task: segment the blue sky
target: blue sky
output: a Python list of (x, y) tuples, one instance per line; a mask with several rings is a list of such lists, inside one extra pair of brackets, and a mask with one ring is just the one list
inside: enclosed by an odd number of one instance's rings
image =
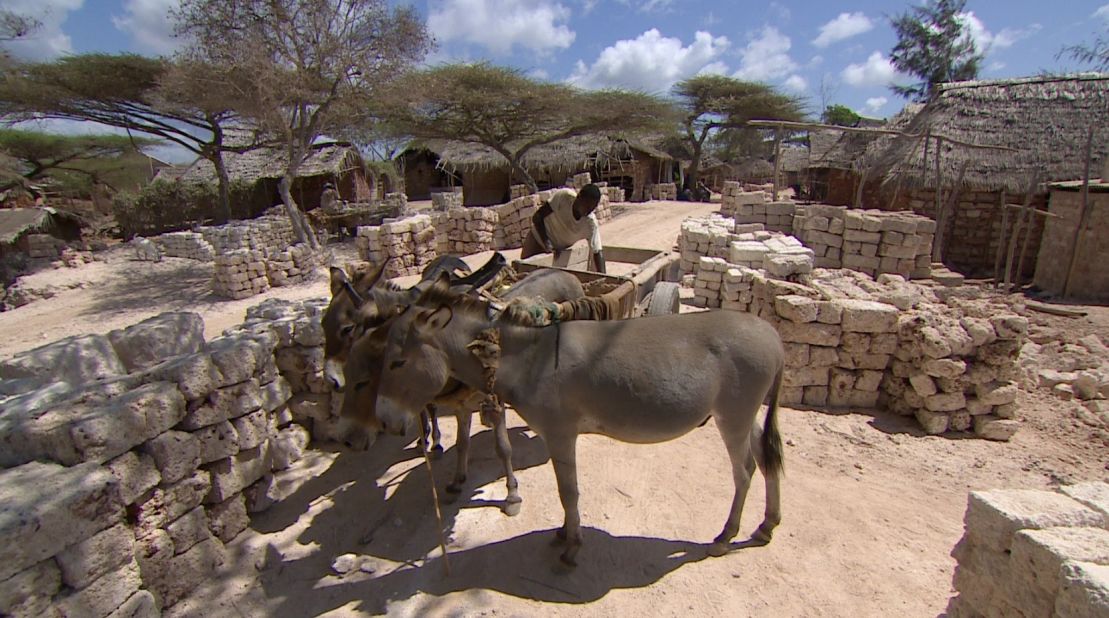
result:
[[(481, 60), (518, 67), (538, 77), (591, 88), (617, 86), (664, 94), (676, 81), (706, 71), (767, 82), (809, 99), (811, 112), (818, 113), (822, 103), (842, 103), (867, 116), (888, 117), (905, 103), (886, 86), (899, 78), (887, 61), (895, 40), (888, 18), (917, 2), (866, 0), (847, 1), (759, 0), (420, 0), (413, 4), (424, 14), (439, 45), (428, 61)], [(1100, 32), (1109, 32), (1108, 0), (1044, 0), (969, 1), (964, 19), (981, 50), (986, 52), (981, 78), (1004, 78), (1083, 68), (1068, 60), (1058, 61), (1054, 57), (1064, 45), (1089, 42)], [(62, 54), (94, 51), (169, 54), (176, 48), (167, 11), (177, 0), (4, 0), (5, 8), (39, 17), (46, 25), (33, 39), (12, 45), (14, 51), (24, 57), (47, 58)]]

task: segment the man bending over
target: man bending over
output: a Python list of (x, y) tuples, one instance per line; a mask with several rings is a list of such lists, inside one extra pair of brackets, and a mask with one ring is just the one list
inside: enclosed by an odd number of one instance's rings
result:
[(546, 252), (557, 254), (580, 240), (588, 240), (596, 272), (606, 273), (599, 227), (594, 212), (601, 200), (601, 190), (594, 184), (588, 184), (581, 189), (580, 193), (568, 188), (560, 189), (553, 194), (548, 203), (540, 207), (533, 216), (531, 230), (524, 240), (521, 252), (522, 259)]

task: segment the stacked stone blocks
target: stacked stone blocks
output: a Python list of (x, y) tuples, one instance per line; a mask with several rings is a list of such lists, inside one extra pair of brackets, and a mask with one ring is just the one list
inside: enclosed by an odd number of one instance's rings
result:
[(1101, 481), (1060, 487), (1060, 492), (1040, 490), (1012, 489), (971, 492), (965, 517), (965, 532), (952, 554), (958, 562), (953, 581), (957, 594), (949, 602), (946, 615), (956, 618), (988, 616), (1010, 616), (1014, 618), (1081, 618), (1109, 615), (1109, 484)]
[(0, 379), (23, 394), (4, 400), (5, 422), (0, 432), (0, 488), (4, 493), (4, 514), (0, 516), (0, 613), (16, 616), (157, 616), (215, 573), (225, 559), (224, 544), (248, 526), (248, 513), (266, 508), (271, 502), (274, 475), (298, 459), (309, 438), (304, 428), (290, 424), (286, 403), (291, 395), (288, 382), (278, 375), (273, 353), (277, 338), (272, 335), (237, 333), (204, 342), (202, 322), (197, 314), (169, 313), (112, 333), (60, 341), (0, 362)]
[(437, 255), (436, 230), (429, 215), (419, 215), (394, 221), (387, 222), (379, 226), (361, 226), (357, 228), (356, 246), (361, 259), (377, 264), (388, 261), (384, 276), (393, 277), (419, 274)]

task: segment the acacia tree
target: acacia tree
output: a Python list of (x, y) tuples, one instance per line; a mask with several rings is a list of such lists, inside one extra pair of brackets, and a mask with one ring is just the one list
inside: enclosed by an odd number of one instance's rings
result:
[(398, 81), (379, 102), (378, 114), (396, 133), (423, 139), (444, 139), (484, 145), (503, 156), (515, 177), (525, 183), (533, 192), (538, 190), (537, 184), (522, 164), (523, 157), (535, 147), (586, 134), (634, 132), (666, 125), (673, 118), (670, 104), (645, 94), (615, 90), (583, 91), (568, 85), (544, 82), (529, 78), (517, 70), (484, 63), (442, 65), (414, 73)]
[[(138, 151), (140, 147), (154, 145), (156, 141), (148, 139), (136, 139), (121, 135), (62, 135), (15, 129), (0, 129), (0, 147), (13, 159), (13, 167), (18, 171), (19, 181), (33, 181), (60, 171), (92, 176), (95, 172), (75, 164), (87, 161), (117, 157)], [(16, 185), (17, 181), (10, 181), (0, 183), (0, 192)]]
[(901, 72), (921, 78), (920, 82), (908, 86), (890, 85), (891, 90), (901, 96), (918, 100), (927, 100), (938, 83), (970, 80), (977, 77), (983, 57), (978, 51), (961, 16), (967, 0), (926, 0), (923, 5), (911, 7), (909, 11), (890, 19), (898, 40), (890, 55), (892, 65)]
[(826, 107), (821, 116), (822, 123), (840, 126), (854, 127), (861, 120), (861, 116), (849, 107), (841, 104), (833, 104)]
[(185, 0), (174, 14), (176, 32), (191, 41), (185, 56), (220, 68), (214, 86), (234, 95), (236, 110), (280, 144), (287, 162), (279, 186), (280, 196), (300, 241), (317, 247), (317, 242), (291, 193), (292, 182), (316, 139), (340, 127), (345, 109), (364, 108), (377, 89), (421, 59), (432, 44), (423, 22), (411, 7), (391, 8), (386, 0)]
[(1105, 33), (1097, 36), (1093, 42), (1064, 47), (1056, 57), (1065, 55), (1078, 62), (1089, 65), (1096, 71), (1109, 72), (1109, 24), (1107, 24)]
[[(684, 114), (681, 122), (682, 144), (691, 159), (686, 181), (688, 187), (697, 187), (701, 161), (705, 153), (706, 143), (713, 137), (717, 142), (727, 138), (721, 132), (749, 129), (746, 125), (747, 121), (757, 119), (782, 120), (801, 120), (805, 116), (801, 99), (779, 93), (771, 86), (755, 82), (748, 82), (718, 75), (699, 75), (680, 82), (674, 86), (673, 92)], [(743, 136), (731, 136), (737, 139)]]
[(244, 152), (263, 145), (257, 138), (231, 145), (225, 142), (225, 129), (237, 118), (229, 103), (231, 94), (214, 87), (204, 76), (214, 73), (214, 68), (187, 62), (174, 62), (131, 54), (83, 54), (63, 57), (51, 62), (24, 64), (0, 77), (0, 113), (8, 120), (43, 118), (89, 121), (149, 135), (180, 146), (212, 163), (217, 174), (221, 205), (226, 217), (230, 218), (229, 181), (223, 157), (224, 152)]

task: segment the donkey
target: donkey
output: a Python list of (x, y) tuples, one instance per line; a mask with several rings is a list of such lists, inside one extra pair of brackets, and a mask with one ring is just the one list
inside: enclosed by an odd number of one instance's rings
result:
[[(735, 491), (728, 520), (707, 551), (716, 557), (727, 552), (738, 528), (755, 461), (764, 471), (767, 495), (765, 517), (753, 538), (768, 543), (780, 519), (780, 477), (783, 459), (776, 418), (785, 357), (780, 337), (771, 325), (751, 315), (728, 311), (645, 317), (631, 320), (604, 322), (568, 322), (540, 328), (523, 326), (492, 317), (488, 302), (450, 294), (446, 279), (441, 278), (412, 306), (396, 312), (386, 331), (373, 334), (385, 347), (376, 408), (377, 418), (389, 432), (400, 432), (452, 375), (475, 390), (484, 389), (483, 365), (466, 346), (490, 328), (499, 333), (500, 355), (493, 393), (510, 405), (547, 444), (564, 510), (564, 523), (557, 538), (567, 544), (560, 560), (569, 567), (575, 566), (581, 539), (576, 461), (577, 435), (592, 432), (630, 443), (656, 443), (677, 438), (714, 417), (731, 461)], [(347, 378), (356, 391), (367, 386), (374, 378), (348, 365)], [(769, 396), (768, 409), (761, 433), (756, 428), (759, 406)]]
[[(381, 372), (381, 360), (384, 349), (378, 340), (371, 336), (387, 317), (378, 306), (397, 307), (418, 299), (420, 282), (414, 291), (397, 288), (367, 288), (366, 296), (372, 295), (374, 302), (366, 302), (358, 313), (348, 318), (352, 325), (349, 331), (335, 331), (335, 321), (329, 322), (325, 313), (325, 341), (330, 330), (335, 341), (341, 335), (348, 339), (366, 333), (351, 349), (340, 349), (343, 365), (354, 364), (354, 374), (371, 376), (374, 384), (353, 390), (345, 389), (341, 417), (356, 421), (374, 437), (380, 430), (375, 416), (376, 382)], [(437, 393), (425, 408), (431, 412), (422, 418), (427, 428), (429, 419), (433, 434), (432, 450), (441, 452), (436, 409), (452, 410), (457, 423), (457, 459), (454, 477), (446, 489), (448, 494), (459, 494), (467, 478), (473, 412), (477, 410), (485, 396), (455, 380), (449, 380)], [(575, 276), (560, 270), (541, 270), (530, 274), (515, 284), (502, 296), (505, 301), (517, 298), (540, 298), (554, 302), (585, 297), (583, 286)], [(512, 450), (503, 413), (498, 412), (488, 419), (494, 429), (496, 452), (504, 467), (509, 496), (505, 503), (504, 512), (510, 516), (519, 513), (520, 503), (512, 463)], [(479, 284), (488, 276), (482, 273), (500, 256), (499, 252), (489, 263), (474, 273), (474, 277), (455, 280), (451, 289), (456, 292), (470, 285)], [(338, 304), (333, 296), (329, 311)]]

